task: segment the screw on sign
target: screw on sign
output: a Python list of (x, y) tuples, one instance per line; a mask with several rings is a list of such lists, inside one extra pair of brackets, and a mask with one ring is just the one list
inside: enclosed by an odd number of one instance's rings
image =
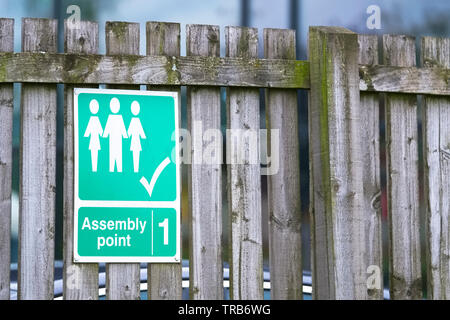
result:
[(178, 93), (129, 90), (97, 89), (74, 89), (74, 144), (75, 148), (74, 207), (75, 220), (74, 229), (74, 262), (180, 262), (180, 191), (179, 150)]

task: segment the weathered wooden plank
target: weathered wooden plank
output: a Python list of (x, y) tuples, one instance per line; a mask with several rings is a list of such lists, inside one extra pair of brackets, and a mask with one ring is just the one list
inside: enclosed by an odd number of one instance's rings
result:
[[(163, 56), (180, 57), (180, 23), (157, 22), (149, 21), (146, 25), (146, 34), (147, 40), (146, 44), (147, 56)], [(177, 87), (171, 87), (174, 89)]]
[[(272, 130), (279, 130), (279, 147), (274, 149), (270, 142), (267, 147), (271, 157), (279, 157), (279, 166), (278, 171), (268, 175), (268, 201), (269, 223), (269, 259), (271, 278), (271, 299), (302, 299), (301, 229), (300, 178), (299, 163), (298, 118), (297, 90), (267, 89), (266, 94), (266, 121), (270, 136)], [(264, 29), (264, 54), (266, 58), (295, 59), (295, 30)], [(272, 153), (272, 149), (279, 150), (279, 154)]]
[[(428, 285), (428, 298), (435, 299), (450, 299), (450, 268), (449, 263), (450, 241), (450, 227), (449, 223), (450, 211), (450, 104), (450, 98), (425, 96), (424, 103), (423, 131), (424, 135), (424, 176), (427, 213), (427, 248), (426, 252)], [(422, 63), (424, 67), (431, 67), (450, 68), (450, 38), (443, 38), (423, 37), (422, 42)]]
[[(310, 88), (309, 77), (309, 61), (304, 61), (269, 59), (251, 59), (207, 57), (135, 56), (127, 56), (115, 57), (99, 55), (23, 53), (0, 53), (0, 82), (68, 83), (93, 84), (97, 83), (118, 84), (222, 86), (266, 87), (275, 88)], [(379, 65), (359, 65), (360, 91), (389, 92), (398, 92), (437, 95), (450, 95), (449, 77), (450, 72), (449, 68), (428, 68), (402, 67)]]
[[(386, 110), (387, 188), (390, 246), (390, 290), (392, 299), (422, 299), (422, 289), (419, 224), (419, 202), (418, 155), (417, 100), (415, 95), (387, 94), (385, 102)], [(416, 65), (415, 44), (414, 38), (403, 36), (383, 35), (383, 58), (386, 65), (412, 66)]]
[(184, 57), (166, 56), (115, 56), (68, 54), (16, 53), (0, 53), (0, 82), (19, 82), (95, 84), (99, 83), (112, 84), (178, 85), (268, 87), (309, 88), (309, 63), (305, 61), (228, 58), (193, 56)]
[[(364, 201), (365, 231), (366, 239), (365, 246), (366, 262), (365, 267), (368, 272), (368, 276), (373, 275), (372, 280), (367, 288), (367, 297), (370, 299), (383, 299), (383, 278), (382, 245), (381, 202), (380, 167), (379, 102), (379, 96), (377, 93), (365, 92), (360, 92), (361, 125), (360, 129), (362, 142), (363, 178)], [(378, 55), (378, 39), (377, 35), (358, 35), (359, 49), (359, 63), (369, 65), (377, 65), (379, 60)]]
[[(19, 259), (18, 282), (18, 299), (53, 299), (55, 212), (56, 176), (56, 85), (44, 84), (22, 84), (21, 115), (20, 183), (19, 202)], [(22, 51), (36, 51), (57, 52), (57, 20), (24, 18), (22, 22)]]
[[(106, 296), (108, 300), (136, 300), (140, 299), (140, 263), (108, 263), (106, 266)], [(123, 55), (135, 55), (139, 54), (139, 23), (117, 22), (113, 22), (107, 21), (105, 26), (106, 40), (106, 53), (109, 55), (118, 55), (120, 58)], [(110, 86), (107, 88), (122, 89), (139, 89), (138, 86), (123, 85), (121, 86)]]
[[(180, 300), (182, 297), (182, 268), (181, 264), (172, 264), (148, 264), (148, 299), (153, 300)], [(146, 54), (154, 56), (159, 55), (180, 56), (180, 23), (147, 22), (146, 27)], [(177, 91), (180, 99), (181, 95), (181, 91), (179, 86), (157, 86), (159, 87), (148, 86), (147, 89), (152, 90)], [(178, 113), (179, 123), (181, 123), (181, 113)], [(181, 99), (178, 104), (181, 106)]]
[[(12, 140), (13, 118), (13, 84), (0, 84), (0, 300), (9, 300), (10, 296), (10, 271), (11, 229), (11, 205), (12, 171)], [(14, 19), (0, 19), (0, 51), (12, 52), (14, 44)]]
[(437, 95), (450, 95), (450, 68), (422, 68), (402, 66), (381, 65), (375, 66), (362, 65), (359, 69), (360, 79), (360, 91), (366, 91), (400, 93), (424, 94)]
[[(247, 88), (227, 88), (227, 127), (230, 131), (227, 137), (227, 143), (228, 171), (228, 209), (230, 232), (230, 262), (230, 298), (236, 300), (251, 299), (249, 300), (263, 299), (263, 258), (262, 235), (261, 184), (259, 136), (260, 120), (259, 90)], [(226, 57), (254, 58), (258, 57), (258, 33), (256, 28), (225, 27)]]
[[(223, 299), (222, 235), (222, 174), (221, 170), (222, 156), (222, 144), (221, 135), (216, 134), (221, 127), (220, 106), (220, 88), (188, 87), (187, 97), (188, 103), (188, 126), (190, 130), (192, 147), (191, 156), (192, 162), (188, 173), (189, 185), (190, 227), (191, 231), (190, 248), (190, 295), (192, 299)], [(187, 25), (186, 29), (187, 49), (187, 56), (209, 56), (218, 57), (220, 53), (220, 46), (219, 27), (208, 25)]]
[[(309, 160), (309, 186), (310, 202), (309, 206), (310, 222), (310, 247), (312, 279), (312, 297), (319, 300), (328, 299), (333, 299), (335, 287), (334, 281), (334, 273), (332, 267), (332, 248), (327, 237), (328, 234), (332, 235), (331, 223), (326, 218), (326, 213), (331, 211), (329, 204), (330, 195), (328, 190), (329, 176), (329, 160), (327, 157), (329, 153), (328, 148), (327, 107), (324, 102), (326, 97), (322, 97), (317, 91), (321, 85), (326, 86), (326, 80), (321, 79), (319, 75), (313, 74), (310, 78), (314, 83), (313, 86), (308, 92), (308, 114)], [(308, 58), (314, 65), (313, 71), (317, 74), (317, 69), (326, 62), (324, 57), (320, 58), (323, 49), (316, 47), (311, 47), (311, 30), (308, 35), (309, 47)], [(323, 104), (323, 108), (317, 107)]]
[[(65, 85), (64, 132), (64, 182), (63, 186), (64, 194), (63, 200), (64, 224), (64, 258), (63, 295), (65, 300), (89, 300), (98, 299), (98, 264), (79, 263), (73, 264), (74, 248), (74, 154), (74, 132), (73, 85)], [(66, 19), (65, 24), (65, 36), (64, 51), (72, 53), (82, 53), (93, 54), (98, 52), (99, 43), (98, 40), (98, 24), (93, 22), (85, 21), (81, 21), (75, 25)]]
[(344, 28), (330, 27), (311, 27), (309, 31), (309, 57), (311, 65), (310, 119), (310, 163), (312, 182), (311, 198), (313, 282), (313, 296), (317, 299), (365, 299), (367, 296), (364, 252), (365, 248), (364, 226), (365, 220), (363, 190), (363, 171), (360, 133), (361, 123), (360, 98), (358, 84), (358, 48), (357, 35)]

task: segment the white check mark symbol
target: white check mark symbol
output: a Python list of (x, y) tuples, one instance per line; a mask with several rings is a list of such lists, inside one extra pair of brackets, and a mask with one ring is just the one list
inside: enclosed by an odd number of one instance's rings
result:
[(156, 169), (152, 176), (150, 183), (148, 183), (147, 179), (143, 176), (140, 180), (140, 182), (144, 187), (148, 193), (151, 198), (152, 194), (156, 182), (162, 172), (169, 163), (170, 165), (170, 160), (167, 156), (159, 165)]

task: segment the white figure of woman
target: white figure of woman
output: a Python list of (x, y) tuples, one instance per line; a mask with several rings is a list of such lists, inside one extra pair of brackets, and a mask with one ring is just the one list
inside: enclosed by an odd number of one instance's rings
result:
[(103, 134), (103, 130), (100, 122), (98, 117), (94, 115), (98, 113), (99, 107), (98, 100), (92, 99), (89, 105), (90, 111), (93, 115), (90, 118), (85, 132), (84, 137), (90, 137), (89, 148), (91, 152), (91, 157), (92, 171), (97, 172), (98, 155), (98, 151), (101, 149), (99, 137)]
[(134, 172), (139, 172), (139, 163), (140, 153), (142, 149), (140, 139), (146, 139), (146, 137), (139, 118), (137, 116), (140, 112), (140, 106), (137, 101), (133, 101), (131, 105), (131, 112), (135, 117), (132, 118), (127, 132), (129, 137), (131, 137), (130, 149), (133, 153), (133, 162)]

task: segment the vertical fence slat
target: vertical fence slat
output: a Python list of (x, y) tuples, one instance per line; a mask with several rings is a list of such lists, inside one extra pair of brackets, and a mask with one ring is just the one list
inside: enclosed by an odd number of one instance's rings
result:
[[(74, 136), (73, 92), (74, 86), (66, 83), (65, 88), (64, 129), (64, 205), (64, 260), (63, 293), (64, 299), (71, 300), (79, 299), (86, 300), (98, 299), (98, 264), (81, 263), (73, 264), (74, 212)], [(71, 23), (68, 19), (65, 22), (65, 44), (64, 48), (66, 53), (77, 53), (94, 54), (98, 53), (98, 24), (93, 22), (85, 21), (81, 21), (77, 23)]]
[[(56, 85), (50, 84), (22, 84), (21, 113), (21, 131), (19, 217), (19, 254), (18, 295), (19, 299), (53, 299), (55, 214), (56, 174)], [(57, 52), (57, 20), (23, 18), (22, 23), (22, 52)]]
[[(271, 299), (302, 299), (301, 229), (300, 179), (299, 162), (298, 111), (297, 90), (269, 89), (266, 92), (266, 121), (270, 136), (272, 130), (279, 130), (279, 155), (273, 154), (271, 150), (276, 150), (269, 142), (268, 149), (272, 157), (279, 157), (279, 166), (278, 171), (268, 175), (269, 248), (269, 258), (271, 278)], [(264, 57), (271, 59), (295, 59), (295, 30), (264, 29)]]
[[(371, 286), (367, 288), (367, 295), (369, 299), (383, 299), (383, 278), (382, 247), (381, 202), (380, 167), (379, 110), (379, 97), (378, 93), (360, 92), (361, 128), (361, 133), (364, 173), (363, 178), (364, 200), (364, 206), (366, 243), (365, 251), (366, 253), (366, 263), (365, 267), (369, 274), (379, 275), (379, 279), (373, 278), (376, 283), (370, 283)], [(358, 35), (359, 49), (359, 63), (369, 65), (378, 65), (378, 39), (377, 35)], [(372, 268), (378, 268), (378, 271)]]
[[(221, 126), (221, 100), (219, 88), (205, 87), (188, 87), (187, 97), (188, 101), (188, 125), (190, 130), (192, 142), (191, 163), (189, 172), (189, 196), (191, 237), (190, 242), (190, 295), (192, 299), (223, 299), (222, 233), (222, 174), (221, 170), (222, 156), (222, 144), (221, 137), (209, 129), (220, 130)], [(186, 32), (187, 43), (186, 48), (187, 56), (220, 56), (220, 46), (219, 27), (208, 25), (187, 25)]]
[[(260, 112), (259, 99), (259, 89), (235, 88), (227, 88), (227, 128), (231, 130), (227, 138), (227, 153), (228, 172), (228, 208), (230, 232), (230, 298), (238, 300), (247, 299), (263, 299), (263, 265), (261, 211), (261, 183), (259, 145)], [(258, 30), (253, 28), (226, 27), (226, 57), (258, 58)]]
[[(8, 300), (10, 297), (10, 261), (11, 239), (11, 205), (12, 171), (12, 147), (13, 111), (13, 84), (0, 84), (0, 300)], [(0, 21), (0, 52), (12, 52), (14, 44), (14, 19), (2, 19)]]
[(313, 274), (313, 296), (318, 299), (365, 299), (367, 295), (365, 276), (365, 249), (363, 199), (363, 170), (360, 137), (360, 105), (358, 63), (358, 48), (357, 35), (344, 28), (332, 27), (311, 27), (309, 31), (309, 54), (311, 74), (310, 107), (310, 164), (313, 187), (311, 194)]
[[(385, 104), (386, 108), (386, 136), (387, 170), (387, 191), (390, 243), (390, 290), (392, 299), (420, 299), (422, 295), (419, 220), (418, 140), (417, 115), (417, 99), (415, 95), (393, 94), (386, 94)], [(386, 66), (416, 66), (415, 42), (414, 38), (398, 35), (383, 35), (383, 59)]]
[[(182, 295), (182, 268), (181, 264), (148, 264), (148, 297), (150, 300), (169, 299), (181, 299)], [(180, 56), (180, 23), (151, 22), (147, 22), (146, 27), (146, 55), (157, 55)], [(162, 86), (154, 87), (148, 86), (147, 90), (164, 90), (177, 91), (179, 95), (179, 99), (181, 99), (181, 91), (179, 86)], [(179, 123), (181, 123), (181, 114), (179, 114)], [(179, 107), (181, 105), (179, 100)]]
[[(424, 137), (424, 172), (425, 196), (427, 209), (427, 256), (428, 298), (435, 299), (450, 299), (450, 270), (449, 266), (450, 234), (449, 220), (450, 212), (450, 98), (444, 97), (425, 96), (424, 103), (423, 131)], [(422, 61), (423, 67), (433, 67), (450, 68), (450, 38), (423, 37), (422, 42)]]
[[(140, 299), (140, 263), (108, 263), (106, 266), (106, 291), (107, 299), (112, 300), (135, 300)], [(109, 55), (135, 55), (139, 54), (139, 23), (117, 22), (111, 22), (107, 21), (105, 26), (106, 40), (106, 53)], [(109, 86), (109, 88), (122, 89), (139, 89), (139, 86), (124, 85), (120, 86)]]
[[(326, 212), (331, 210), (327, 202), (330, 196), (327, 187), (329, 173), (328, 168), (329, 159), (328, 161), (327, 130), (322, 135), (321, 127), (327, 128), (327, 119), (326, 115), (327, 109), (322, 110), (318, 106), (324, 98), (316, 91), (327, 83), (317, 75), (313, 74), (312, 71), (316, 71), (325, 61), (319, 61), (323, 49), (318, 47), (312, 47), (310, 38), (309, 41), (309, 50), (308, 54), (310, 63), (310, 79), (312, 88), (308, 92), (308, 125), (309, 141), (310, 203), (309, 207), (310, 213), (310, 227), (311, 241), (310, 246), (312, 281), (312, 295), (313, 299), (332, 299), (334, 296), (334, 273), (332, 269), (332, 251), (331, 243), (328, 242), (327, 235), (332, 234), (331, 223), (326, 218)], [(312, 87), (315, 90), (313, 96)]]

